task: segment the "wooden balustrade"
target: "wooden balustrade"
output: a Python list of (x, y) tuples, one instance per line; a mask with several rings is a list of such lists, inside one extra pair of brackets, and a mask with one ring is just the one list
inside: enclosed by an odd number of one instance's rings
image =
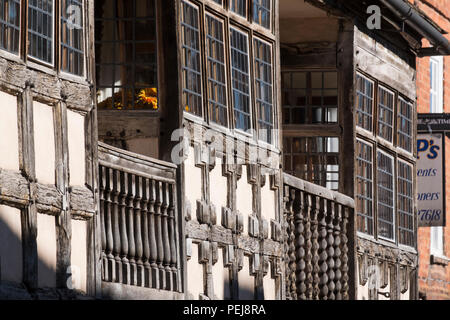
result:
[(135, 286), (174, 291), (181, 291), (181, 279), (179, 243), (178, 233), (179, 227), (176, 198), (176, 167), (172, 164), (138, 155), (99, 143), (100, 218), (101, 225), (102, 259), (102, 281), (112, 282)]
[(294, 300), (347, 300), (349, 296), (348, 236), (347, 234), (350, 214), (354, 209), (354, 200), (342, 194), (302, 180), (284, 173), (284, 198), (285, 202), (284, 219), (285, 240), (286, 282), (286, 298)]

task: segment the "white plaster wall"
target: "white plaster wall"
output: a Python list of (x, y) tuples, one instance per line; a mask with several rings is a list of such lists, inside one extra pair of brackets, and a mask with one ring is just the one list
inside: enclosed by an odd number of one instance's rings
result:
[(72, 220), (72, 229), (71, 252), (71, 261), (72, 283), (73, 288), (86, 292), (87, 270), (87, 222), (78, 220)]
[(229, 268), (224, 268), (223, 257), (223, 249), (219, 247), (218, 252), (218, 261), (213, 265), (212, 270), (214, 293), (217, 299), (222, 300), (230, 298), (229, 275)]
[(248, 216), (253, 213), (252, 202), (252, 195), (253, 197), (252, 189), (252, 185), (248, 183), (247, 178), (247, 166), (243, 165), (242, 168), (242, 174), (241, 178), (237, 181), (236, 200), (236, 207), (239, 212), (243, 214), (244, 218), (244, 234), (248, 233)]
[(192, 253), (191, 257), (187, 262), (187, 282), (188, 290), (189, 294), (191, 294), (193, 299), (198, 300), (199, 298), (199, 294), (204, 294), (204, 266), (198, 263), (198, 244), (192, 243)]
[(264, 296), (264, 300), (275, 300), (276, 298), (276, 280), (271, 277), (271, 274), (270, 269), (272, 268), (269, 268), (269, 271), (263, 279)]
[[(389, 292), (390, 294), (390, 286), (391, 272), (392, 271), (388, 270), (388, 285), (384, 288), (380, 288), (378, 289), (379, 291), (384, 293), (385, 292)], [(391, 298), (386, 298), (385, 296), (378, 294), (378, 300), (391, 300)]]
[(0, 109), (1, 113), (0, 120), (0, 168), (16, 171), (19, 171), (19, 141), (18, 134), (17, 97), (6, 93), (0, 90)]
[(34, 132), (35, 161), (36, 171), (36, 175), (38, 182), (48, 184), (55, 184), (55, 141), (54, 134), (53, 111), (53, 107), (34, 101), (33, 104)]
[(196, 201), (201, 199), (202, 191), (202, 187), (201, 168), (195, 167), (195, 159), (194, 148), (190, 146), (188, 157), (184, 162), (185, 166), (185, 194), (186, 200), (190, 201), (192, 212), (192, 220), (197, 220), (196, 213)]
[(244, 255), (243, 267), (240, 272), (239, 270), (238, 276), (239, 294), (239, 299), (242, 300), (254, 300), (254, 294), (255, 278), (249, 274), (249, 257), (245, 256)]
[(85, 119), (82, 115), (72, 111), (68, 110), (67, 112), (68, 134), (69, 167), (70, 179), (70, 185), (83, 186), (85, 185), (85, 164), (86, 160), (85, 153), (85, 130), (84, 123)]
[(22, 282), (22, 249), (21, 226), (21, 214), (20, 210), (8, 206), (0, 205), (0, 271), (1, 269), (0, 278), (1, 281), (9, 281), (18, 283)]
[[(266, 174), (266, 181), (265, 185), (261, 188), (261, 214), (264, 219), (268, 221), (270, 227), (270, 221), (272, 220), (276, 220), (275, 211), (276, 199), (276, 195), (274, 190), (271, 190), (270, 185), (270, 176)], [(271, 229), (269, 226), (269, 237), (271, 237)]]
[(38, 261), (38, 287), (56, 287), (56, 240), (55, 217), (53, 216), (38, 213), (37, 218), (37, 239)]
[[(357, 276), (357, 283), (358, 281), (357, 290), (357, 300), (367, 300), (369, 299), (369, 295), (368, 282), (366, 282), (366, 284), (364, 286), (360, 284), (360, 278), (361, 277)], [(359, 264), (357, 264), (357, 273), (355, 274), (359, 275)]]
[[(216, 158), (216, 165), (210, 173), (210, 181), (211, 185), (210, 192), (210, 198), (211, 202), (215, 205), (216, 211), (217, 216), (220, 217), (222, 207), (227, 207), (227, 193), (228, 189), (227, 184), (227, 177), (222, 175), (222, 158)], [(220, 219), (217, 219), (217, 223), (220, 224)]]
[(409, 288), (405, 293), (401, 293), (400, 291), (400, 300), (410, 300), (410, 291)]

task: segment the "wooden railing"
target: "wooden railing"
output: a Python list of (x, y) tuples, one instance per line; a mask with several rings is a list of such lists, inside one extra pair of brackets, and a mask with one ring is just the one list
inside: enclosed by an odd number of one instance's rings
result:
[(352, 230), (348, 219), (353, 216), (354, 200), (342, 194), (302, 180), (284, 173), (284, 194), (285, 208), (284, 212), (285, 234), (286, 288), (286, 298), (294, 300), (317, 300), (321, 299), (338, 300), (349, 300), (349, 236)]
[(174, 291), (181, 291), (181, 278), (179, 244), (179, 224), (177, 212), (176, 185), (176, 166), (168, 163), (141, 156), (100, 143), (99, 148), (100, 211), (101, 221), (102, 267), (102, 281), (112, 282), (135, 286)]

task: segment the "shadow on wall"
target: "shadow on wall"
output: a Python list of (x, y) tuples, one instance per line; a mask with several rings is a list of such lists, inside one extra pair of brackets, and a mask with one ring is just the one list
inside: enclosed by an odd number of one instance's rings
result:
[[(40, 288), (32, 292), (23, 284), (23, 262), (21, 222), (21, 217), (20, 210), (0, 205), (0, 300), (31, 299), (70, 299), (75, 297), (75, 292), (70, 293), (71, 290), (66, 289), (61, 291), (54, 288), (46, 287)], [(45, 279), (44, 283), (56, 283), (56, 275), (54, 267), (50, 266), (47, 262), (39, 258), (38, 263), (38, 276)], [(39, 232), (46, 232), (46, 230), (39, 230)], [(56, 250), (54, 253), (56, 260)]]

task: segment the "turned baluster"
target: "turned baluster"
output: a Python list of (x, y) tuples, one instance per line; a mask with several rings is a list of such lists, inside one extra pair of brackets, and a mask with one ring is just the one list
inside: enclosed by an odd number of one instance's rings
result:
[(108, 261), (108, 265), (107, 269), (108, 273), (108, 277), (107, 281), (115, 282), (115, 262), (113, 254), (112, 255), (114, 242), (113, 238), (112, 221), (112, 202), (111, 198), (112, 190), (112, 169), (106, 167), (106, 176), (105, 199), (106, 207), (105, 205), (106, 233), (106, 253)]
[(156, 238), (155, 217), (155, 213), (156, 191), (156, 185), (155, 180), (150, 180), (150, 189), (149, 210), (148, 208), (149, 214), (149, 230), (150, 252), (151, 280), (151, 284), (152, 288), (157, 288), (159, 281), (159, 274), (157, 262), (157, 247)]
[(298, 191), (298, 201), (294, 202), (295, 225), (296, 229), (295, 236), (296, 234), (296, 264), (297, 274), (296, 272), (298, 298), (301, 300), (306, 300), (306, 286), (305, 282), (306, 278), (306, 271), (305, 273), (306, 266), (305, 255), (306, 257), (305, 243), (305, 239), (304, 232), (305, 234), (304, 215), (304, 191)]
[(327, 220), (327, 265), (328, 269), (327, 273), (328, 279), (328, 299), (335, 300), (335, 260), (334, 256), (335, 252), (334, 247), (334, 233), (333, 235), (334, 230), (333, 223), (335, 216), (335, 201), (328, 201), (328, 213), (326, 218)]
[(288, 196), (288, 200), (286, 210), (285, 222), (286, 238), (286, 249), (287, 255), (286, 259), (287, 279), (287, 294), (289, 294), (289, 298), (295, 300), (297, 299), (296, 268), (295, 245), (295, 236), (294, 213), (294, 202), (296, 198), (295, 189), (288, 187), (286, 191)]
[(163, 262), (166, 279), (166, 285), (165, 289), (170, 290), (171, 283), (170, 274), (171, 276), (170, 259), (170, 244), (168, 228), (168, 218), (169, 196), (169, 184), (166, 182), (162, 184), (162, 192), (163, 192), (162, 196), (163, 202), (161, 208), (161, 222), (162, 226), (163, 248), (164, 253)]
[(100, 166), (99, 174), (100, 188), (100, 209), (101, 231), (101, 235), (102, 257), (102, 280), (107, 281), (107, 267), (106, 246), (106, 235), (105, 212), (106, 204), (105, 200), (106, 190), (105, 191), (106, 184), (105, 167)]
[(341, 243), (341, 227), (340, 227), (342, 219), (342, 205), (337, 204), (336, 208), (337, 210), (335, 215), (334, 224), (334, 253), (335, 265), (334, 263), (335, 269), (334, 267), (335, 273), (335, 288), (336, 300), (342, 300), (342, 292), (341, 294), (342, 286), (341, 279), (342, 275), (341, 270), (341, 251), (340, 247)]
[(135, 175), (131, 174), (128, 174), (128, 184), (127, 207), (127, 218), (128, 242), (129, 246), (128, 251), (128, 255), (130, 266), (130, 272), (129, 276), (130, 276), (129, 284), (135, 285), (137, 281), (136, 272), (136, 263), (135, 256), (136, 254), (134, 228), (134, 209), (133, 204), (134, 206), (135, 188)]
[(341, 246), (342, 256), (341, 260), (342, 262), (342, 300), (349, 300), (348, 292), (349, 288), (348, 263), (348, 248), (347, 244), (348, 242), (347, 231), (349, 214), (349, 210), (348, 206), (343, 208), (342, 231), (342, 242)]
[(174, 184), (170, 184), (169, 187), (169, 218), (168, 216), (169, 222), (169, 227), (170, 249), (170, 266), (172, 271), (173, 285), (173, 290), (177, 289), (176, 285), (177, 283), (177, 258), (176, 235), (175, 219), (176, 201), (175, 203), (176, 195), (176, 188)]
[(148, 230), (149, 226), (148, 217), (148, 207), (150, 192), (150, 179), (143, 179), (142, 183), (142, 191), (143, 189), (141, 210), (142, 218), (142, 233), (143, 251), (144, 273), (144, 287), (150, 287), (150, 262), (149, 264), (150, 254), (149, 234)]
[(119, 225), (119, 205), (118, 200), (120, 189), (119, 191), (120, 185), (120, 176), (118, 170), (111, 170), (112, 172), (112, 220), (113, 242), (113, 251), (115, 263), (115, 267), (114, 280), (116, 282), (122, 282), (121, 276), (122, 268), (120, 254), (121, 249)]
[(121, 250), (120, 255), (122, 260), (121, 281), (122, 283), (127, 284), (129, 283), (129, 279), (130, 269), (129, 261), (127, 257), (128, 255), (129, 246), (127, 232), (126, 201), (127, 199), (128, 175), (122, 171), (120, 173), (120, 192), (119, 196), (120, 220), (119, 227), (120, 225), (120, 236)]
[(319, 275), (320, 271), (319, 258), (319, 247), (320, 249), (319, 242), (318, 219), (320, 208), (320, 197), (312, 195), (312, 205), (313, 205), (311, 213), (312, 215), (311, 219), (311, 223), (312, 235), (311, 234), (312, 242), (312, 249), (311, 247), (312, 255), (312, 275), (313, 279), (312, 286), (313, 286), (312, 293), (312, 299), (317, 300), (319, 299), (320, 288), (319, 287), (320, 278)]
[(143, 256), (143, 248), (141, 226), (141, 211), (142, 189), (142, 177), (138, 176), (135, 176), (135, 187), (134, 210), (134, 224), (136, 247), (136, 253), (137, 275), (136, 284), (139, 286), (143, 286), (144, 282), (144, 270), (142, 258)]
[(312, 233), (311, 229), (312, 229), (311, 223), (312, 215), (312, 196), (309, 194), (305, 194), (305, 200), (304, 215), (305, 227), (304, 234), (306, 242), (305, 243), (305, 260), (306, 264), (305, 269), (306, 277), (305, 281), (306, 291), (305, 295), (307, 300), (313, 300), (313, 265), (312, 242)]
[(325, 300), (327, 299), (328, 289), (327, 285), (328, 281), (327, 270), (328, 270), (327, 261), (327, 225), (326, 221), (327, 209), (327, 200), (322, 198), (320, 200), (319, 227), (319, 251), (320, 281), (319, 285), (320, 291), (320, 298)]
[(162, 198), (163, 194), (162, 187), (162, 182), (156, 180), (156, 190), (155, 213), (155, 224), (156, 232), (157, 254), (157, 261), (159, 272), (159, 288), (164, 288), (164, 268), (163, 264), (164, 256), (163, 238), (162, 231), (161, 214)]

